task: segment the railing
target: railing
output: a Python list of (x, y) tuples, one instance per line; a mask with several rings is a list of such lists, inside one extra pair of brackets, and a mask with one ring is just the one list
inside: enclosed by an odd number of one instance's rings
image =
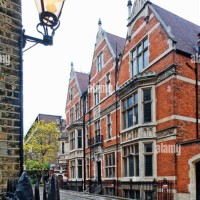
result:
[(88, 145), (89, 147), (97, 145), (101, 145), (103, 142), (103, 135), (96, 135), (98, 136), (88, 139)]
[[(161, 180), (163, 181), (158, 181), (154, 179), (153, 181), (139, 181), (135, 182), (130, 179), (130, 181), (118, 181), (114, 179), (110, 180), (103, 180), (100, 185), (99, 183), (98, 185), (98, 181), (91, 180), (87, 180), (86, 183), (86, 192), (92, 193), (96, 193), (96, 190), (101, 186), (101, 190), (100, 194), (112, 196), (117, 196), (132, 199), (133, 195), (137, 195), (133, 192), (138, 192), (140, 199), (149, 200), (147, 199), (156, 200), (172, 200), (174, 199), (174, 195), (173, 191), (174, 187), (174, 182), (172, 181), (168, 181), (167, 179)], [(84, 182), (82, 181), (68, 181), (63, 183), (61, 188), (64, 189), (78, 191), (82, 191)], [(117, 188), (121, 188), (124, 192), (121, 194), (117, 193)]]

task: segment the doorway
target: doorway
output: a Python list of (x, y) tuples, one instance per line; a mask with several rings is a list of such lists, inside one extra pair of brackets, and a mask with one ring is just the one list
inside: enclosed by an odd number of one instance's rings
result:
[(197, 162), (196, 165), (196, 200), (200, 200), (200, 162)]
[(101, 177), (101, 161), (98, 161), (97, 164), (97, 170), (98, 180), (98, 184), (101, 184), (101, 180), (102, 182)]

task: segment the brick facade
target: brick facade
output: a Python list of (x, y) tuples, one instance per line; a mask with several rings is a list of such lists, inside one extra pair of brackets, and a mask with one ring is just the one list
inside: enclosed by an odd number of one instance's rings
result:
[(20, 74), (21, 76), (20, 56), (19, 41), (21, 29), (21, 0), (9, 0), (7, 1), (0, 1), (0, 21), (1, 25), (0, 36), (0, 78), (0, 140), (0, 199), (5, 191), (8, 178), (15, 177), (19, 177), (20, 169), (20, 139), (22, 133), (21, 130), (21, 121), (22, 117), (20, 113), (21, 113), (21, 85)]
[[(98, 184), (103, 183), (102, 194), (117, 195), (125, 197), (138, 196), (150, 199), (152, 190), (147, 188), (140, 189), (141, 181), (163, 180), (165, 178), (173, 183), (173, 192), (174, 199), (196, 199), (200, 192), (198, 176), (200, 170), (199, 135), (196, 130), (195, 70), (196, 65), (191, 61), (191, 55), (196, 54), (193, 46), (197, 44), (197, 36), (200, 31), (200, 27), (185, 20), (147, 1), (135, 1), (131, 14), (128, 19), (128, 32), (123, 48), (116, 55), (115, 47), (120, 45), (121, 39), (104, 31), (99, 22), (99, 30), (97, 34), (95, 48), (93, 56), (87, 98), (89, 108), (86, 113), (86, 167), (86, 173), (87, 181), (96, 180)], [(109, 95), (106, 90), (101, 90), (108, 82), (108, 73), (111, 86)], [(111, 180), (118, 181), (116, 185), (111, 184), (103, 185)], [(69, 110), (74, 103), (65, 110), (69, 119)], [(115, 61), (117, 56), (119, 60), (119, 64)], [(100, 87), (100, 93), (97, 95), (98, 87)], [(134, 182), (134, 188), (129, 184)], [(122, 58), (118, 56), (122, 51)]]

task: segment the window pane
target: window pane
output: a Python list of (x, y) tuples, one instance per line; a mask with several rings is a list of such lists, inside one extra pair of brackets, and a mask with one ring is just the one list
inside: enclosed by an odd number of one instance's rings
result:
[(152, 176), (152, 171), (153, 173), (152, 169), (153, 171), (152, 164), (152, 155), (145, 155), (145, 176)]
[(129, 176), (134, 176), (134, 161), (133, 156), (130, 156), (129, 159)]
[(133, 60), (136, 56), (136, 51), (135, 49), (132, 53), (132, 58)]
[(126, 113), (127, 112), (123, 113), (123, 128), (125, 129), (127, 127), (126, 124)]
[(137, 124), (138, 124), (138, 106), (134, 107), (134, 123)]
[(139, 176), (139, 156), (135, 156), (136, 168), (136, 176)]
[(144, 48), (148, 47), (148, 39), (147, 39), (143, 42)]
[(135, 199), (134, 191), (132, 190), (130, 190), (129, 195), (130, 195), (130, 199)]
[(143, 91), (143, 101), (146, 101), (151, 100), (151, 89), (146, 90), (148, 89), (144, 90)]
[(144, 53), (144, 68), (146, 68), (148, 66), (149, 62), (148, 50), (147, 49)]
[(147, 144), (143, 145), (145, 146), (145, 152), (152, 152), (152, 143)]
[(137, 62), (138, 61), (134, 60), (132, 66), (133, 64), (132, 68), (133, 72), (132, 71), (134, 77), (135, 76), (136, 76), (138, 72), (137, 71)]
[(138, 104), (138, 94), (134, 94), (134, 104)]
[(127, 158), (124, 158), (124, 177), (127, 177)]
[(149, 103), (145, 103), (144, 106), (144, 122), (151, 122), (151, 102)]
[(124, 100), (123, 103), (123, 110), (126, 110), (127, 106), (126, 105), (126, 100)]
[(138, 55), (142, 50), (142, 45), (141, 45), (139, 46), (138, 47)]
[(129, 98), (128, 99), (128, 108), (129, 108), (133, 106), (133, 98), (131, 97)]
[(143, 68), (142, 60), (142, 56), (141, 54), (138, 58), (138, 72), (140, 73), (141, 72)]
[(133, 110), (131, 109), (132, 110), (128, 110), (128, 127), (134, 126), (133, 125)]

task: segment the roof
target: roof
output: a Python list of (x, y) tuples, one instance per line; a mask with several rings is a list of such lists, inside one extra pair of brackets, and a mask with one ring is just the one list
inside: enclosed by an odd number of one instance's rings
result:
[(195, 45), (197, 44), (197, 39), (199, 38), (197, 36), (200, 31), (200, 26), (197, 25), (172, 13), (152, 3), (151, 5), (164, 23), (167, 27), (167, 29), (174, 37), (173, 39), (177, 42), (176, 47), (178, 50), (191, 54), (195, 53), (194, 46)]
[(82, 93), (86, 91), (88, 87), (89, 81), (89, 75), (85, 73), (79, 72), (75, 72), (77, 77), (77, 79), (81, 92)]
[(109, 42), (114, 53), (116, 54), (116, 47), (117, 49), (117, 54), (121, 53), (123, 50), (125, 45), (125, 41), (126, 41), (124, 38), (114, 35), (110, 33), (106, 32), (106, 35)]

